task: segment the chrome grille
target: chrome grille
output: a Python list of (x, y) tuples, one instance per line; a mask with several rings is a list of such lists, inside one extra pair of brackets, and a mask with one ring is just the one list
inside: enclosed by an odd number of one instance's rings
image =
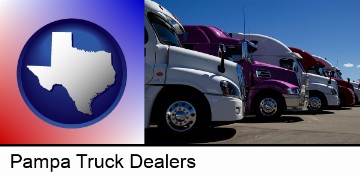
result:
[(257, 69), (256, 72), (257, 77), (264, 78), (271, 78), (271, 75), (269, 70), (265, 69)]

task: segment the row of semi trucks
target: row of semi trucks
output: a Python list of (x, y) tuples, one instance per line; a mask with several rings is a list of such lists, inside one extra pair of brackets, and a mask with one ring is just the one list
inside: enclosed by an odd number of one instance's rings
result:
[(213, 125), (228, 123), (240, 120), (245, 116), (253, 114), (264, 119), (273, 119), (281, 116), (284, 111), (297, 111), (310, 110), (314, 112), (318, 112), (329, 106), (352, 106), (359, 98), (359, 83), (351, 83), (342, 79), (341, 72), (325, 59), (310, 54), (298, 48), (290, 47), (275, 39), (268, 36), (256, 34), (227, 33), (218, 28), (210, 26), (182, 26), (175, 16), (162, 6), (150, 0), (145, 0), (144, 22), (145, 40), (145, 128), (149, 127), (152, 123), (168, 132), (178, 134), (187, 134), (199, 131)]

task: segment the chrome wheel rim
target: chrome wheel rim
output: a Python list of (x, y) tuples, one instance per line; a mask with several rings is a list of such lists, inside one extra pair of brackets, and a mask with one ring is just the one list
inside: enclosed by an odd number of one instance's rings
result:
[(276, 113), (278, 108), (278, 104), (277, 104), (276, 100), (275, 100), (271, 98), (266, 98), (261, 101), (259, 106), (261, 114), (265, 116), (272, 116)]
[(316, 111), (314, 110), (319, 110), (321, 107), (321, 99), (318, 97), (310, 97), (309, 102), (309, 107), (310, 109)]
[(194, 107), (191, 103), (184, 101), (177, 101), (173, 103), (167, 108), (166, 115), (166, 122), (170, 129), (171, 129), (177, 132), (184, 132), (190, 130), (194, 125), (196, 121), (196, 117), (197, 117), (195, 108)]

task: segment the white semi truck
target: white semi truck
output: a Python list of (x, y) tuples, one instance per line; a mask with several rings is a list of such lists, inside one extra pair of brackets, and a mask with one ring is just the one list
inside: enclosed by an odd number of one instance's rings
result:
[[(302, 80), (302, 84), (307, 84), (309, 89), (309, 104), (308, 108), (313, 111), (320, 111), (327, 106), (338, 106), (340, 102), (338, 95), (338, 89), (336, 81), (325, 77), (309, 73), (306, 73), (304, 69), (301, 64), (302, 58), (299, 54), (292, 51), (284, 44), (278, 40), (271, 37), (259, 34), (245, 34), (239, 33), (230, 35), (234, 38), (245, 38), (255, 43), (258, 47), (257, 51), (252, 55), (254, 60), (255, 60), (282, 67), (287, 68), (296, 72), (297, 72), (299, 79)], [(316, 103), (311, 100), (316, 96), (314, 95), (324, 97), (323, 103)]]
[(360, 94), (360, 87), (358, 83), (352, 82), (351, 82), (349, 78), (347, 82), (342, 76), (341, 70), (337, 67), (336, 67), (332, 64), (326, 59), (319, 56), (313, 55), (314, 58), (321, 62), (325, 65), (324, 69), (327, 73), (327, 76), (332, 77), (338, 82), (339, 90), (339, 96), (341, 100), (342, 105), (347, 106), (351, 106), (359, 102)]
[[(215, 122), (232, 122), (242, 119), (244, 115), (244, 84), (241, 67), (237, 64), (230, 61), (206, 54), (182, 48), (177, 35), (183, 33), (184, 29), (177, 19), (168, 11), (162, 6), (150, 0), (145, 0), (144, 22), (145, 40), (145, 128), (149, 127), (151, 123), (157, 124), (161, 128), (173, 134), (188, 134), (196, 132), (208, 127)], [(220, 47), (220, 51), (225, 53), (224, 47)]]

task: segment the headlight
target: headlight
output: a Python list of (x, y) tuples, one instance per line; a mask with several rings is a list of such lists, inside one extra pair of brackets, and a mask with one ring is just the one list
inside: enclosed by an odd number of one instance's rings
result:
[(239, 89), (234, 85), (228, 81), (223, 80), (221, 81), (220, 82), (220, 86), (223, 93), (223, 95), (229, 95), (236, 96), (238, 97), (240, 93), (239, 94)]
[(295, 95), (299, 95), (301, 91), (301, 89), (297, 88), (289, 88), (287, 89), (288, 93), (288, 94)]
[(335, 88), (331, 87), (331, 92), (333, 95), (337, 94), (337, 90)]

